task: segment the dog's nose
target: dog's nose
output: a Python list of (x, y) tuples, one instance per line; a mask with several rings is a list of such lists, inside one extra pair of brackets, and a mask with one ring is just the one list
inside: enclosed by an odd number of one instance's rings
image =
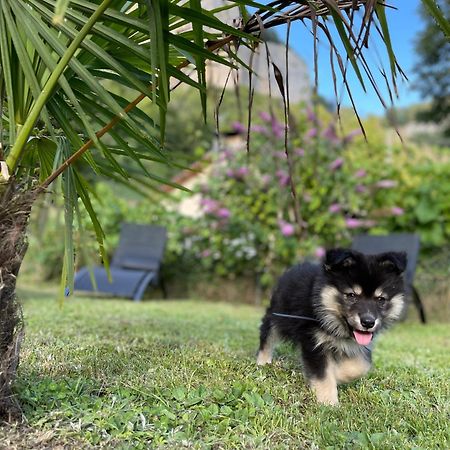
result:
[(360, 319), (361, 325), (365, 328), (369, 329), (373, 327), (375, 324), (375, 319), (373, 316), (369, 315), (364, 315), (360, 317)]

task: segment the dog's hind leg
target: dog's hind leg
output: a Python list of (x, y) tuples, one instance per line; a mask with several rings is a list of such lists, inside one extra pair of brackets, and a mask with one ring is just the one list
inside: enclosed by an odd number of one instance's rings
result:
[(355, 357), (351, 358), (347, 358), (340, 361), (336, 362), (334, 370), (335, 376), (338, 383), (347, 383), (362, 377), (367, 374), (371, 367), (371, 363), (367, 358), (361, 357)]
[(273, 351), (276, 344), (278, 340), (278, 334), (274, 325), (271, 321), (270, 317), (267, 315), (263, 318), (260, 330), (260, 345), (259, 350), (257, 356), (257, 364), (260, 365), (270, 364), (272, 361)]

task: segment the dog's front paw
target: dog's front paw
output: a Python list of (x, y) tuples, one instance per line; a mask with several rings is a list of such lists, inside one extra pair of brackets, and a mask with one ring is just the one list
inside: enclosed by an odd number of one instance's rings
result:
[(316, 380), (311, 380), (311, 386), (316, 396), (317, 402), (324, 405), (337, 406), (339, 403), (338, 399), (337, 386), (335, 381), (330, 379), (326, 379)]
[(338, 398), (336, 392), (336, 395), (332, 394), (322, 394), (324, 393), (320, 394), (322, 395), (316, 394), (317, 401), (319, 404), (331, 406), (338, 406), (339, 404)]
[(273, 363), (272, 362), (272, 356), (269, 352), (262, 350), (261, 349), (258, 353), (257, 358), (257, 365), (260, 366)]

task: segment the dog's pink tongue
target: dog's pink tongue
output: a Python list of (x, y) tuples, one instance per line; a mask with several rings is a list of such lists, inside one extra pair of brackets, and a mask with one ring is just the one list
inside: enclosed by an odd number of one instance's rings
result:
[(369, 332), (364, 332), (356, 330), (353, 330), (353, 333), (356, 340), (359, 345), (367, 345), (371, 342), (373, 335), (373, 333)]

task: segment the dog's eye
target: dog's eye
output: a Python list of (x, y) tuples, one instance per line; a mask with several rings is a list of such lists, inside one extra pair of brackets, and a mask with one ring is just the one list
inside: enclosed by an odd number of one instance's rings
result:
[(358, 297), (357, 296), (354, 292), (349, 292), (344, 294), (345, 298), (349, 300), (354, 300)]
[(377, 301), (378, 301), (382, 303), (384, 303), (387, 299), (386, 297), (382, 296), (378, 296), (377, 298), (376, 296)]

